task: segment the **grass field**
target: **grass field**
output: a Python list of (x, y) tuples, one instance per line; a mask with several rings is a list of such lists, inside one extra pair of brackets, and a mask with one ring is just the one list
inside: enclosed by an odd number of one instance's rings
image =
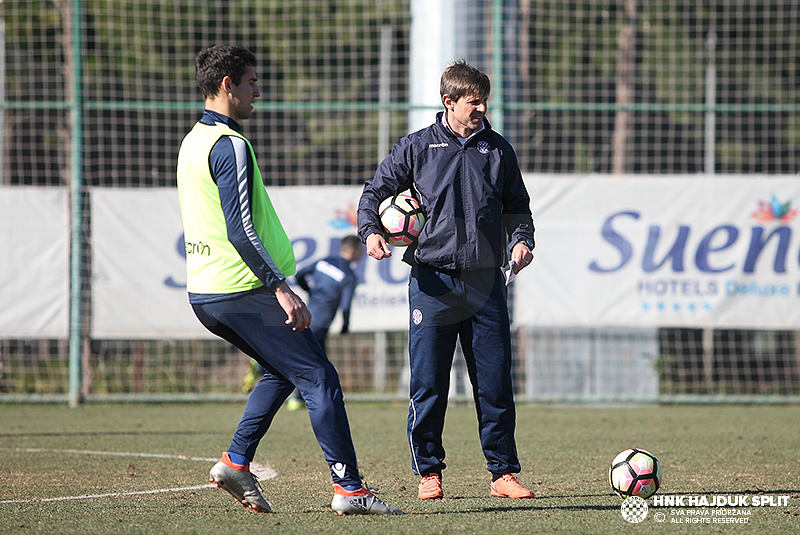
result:
[[(263, 482), (264, 494), (277, 513), (263, 516), (243, 509), (224, 491), (206, 486), (208, 470), (228, 444), (244, 405), (238, 404), (90, 404), (74, 409), (49, 405), (0, 405), (0, 533), (87, 534), (140, 533), (242, 534), (247, 533), (439, 534), (532, 533), (800, 533), (800, 408), (796, 406), (694, 406), (566, 407), (519, 405), (517, 439), (523, 471), (519, 479), (538, 495), (534, 500), (491, 499), (488, 495), (489, 478), (479, 446), (474, 411), (469, 405), (450, 407), (445, 432), (448, 468), (444, 475), (445, 500), (423, 503), (416, 498), (417, 477), (411, 473), (405, 435), (406, 405), (351, 403), (347, 405), (362, 471), (371, 486), (379, 486), (385, 500), (404, 509), (407, 515), (395, 517), (335, 517), (328, 507), (332, 493), (330, 477), (304, 411), (280, 412), (254, 460), (275, 470), (278, 476)], [(688, 515), (716, 512), (713, 508), (683, 507), (651, 507), (647, 518), (639, 524), (626, 523), (620, 512), (621, 499), (610, 493), (606, 478), (608, 465), (615, 454), (631, 445), (651, 450), (664, 464), (663, 496), (767, 496), (788, 496), (788, 506), (737, 508), (746, 524), (687, 524)], [(655, 522), (657, 512), (664, 513), (665, 523)]]

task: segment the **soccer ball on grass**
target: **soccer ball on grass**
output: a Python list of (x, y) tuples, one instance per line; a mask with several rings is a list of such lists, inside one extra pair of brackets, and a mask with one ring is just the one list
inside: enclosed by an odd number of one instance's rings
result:
[(416, 199), (404, 194), (398, 194), (384, 200), (379, 206), (378, 213), (384, 232), (384, 237), (389, 244), (395, 246), (408, 246), (416, 241), (425, 223), (426, 219), (424, 211)]
[(609, 472), (609, 483), (616, 494), (624, 498), (635, 496), (646, 499), (654, 494), (659, 489), (662, 479), (662, 467), (657, 458), (648, 451), (638, 448), (629, 448), (618, 454), (612, 462)]

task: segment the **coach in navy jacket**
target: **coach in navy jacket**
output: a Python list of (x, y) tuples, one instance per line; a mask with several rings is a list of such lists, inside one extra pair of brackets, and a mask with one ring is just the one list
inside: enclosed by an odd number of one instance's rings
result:
[(523, 241), (532, 243), (534, 230), (527, 191), (524, 185), (513, 148), (502, 136), (493, 130), (484, 117), (482, 130), (473, 134), (463, 146), (459, 138), (445, 122), (445, 112), (438, 112), (435, 124), (402, 138), (379, 166), (373, 179), (367, 182), (360, 200), (358, 213), (359, 235), (364, 242), (370, 234), (381, 234), (381, 226), (377, 214), (377, 208), (382, 199), (409, 189), (425, 208), (427, 220), (417, 244), (408, 248), (403, 260), (412, 265), (419, 263), (442, 269), (457, 269), (498, 268), (506, 263), (506, 238), (511, 245)]
[(406, 249), (403, 259), (412, 266), (409, 284), (409, 307), (410, 401), (408, 435), (414, 472), (421, 476), (418, 495), (422, 500), (443, 497), (441, 480), (445, 454), (442, 437), (452, 361), (457, 340), (461, 343), (473, 389), (483, 450), (492, 479), (490, 495), (515, 498), (534, 497), (511, 475), (521, 470), (515, 446), (515, 411), (511, 378), (511, 345), (505, 281), (501, 268), (510, 262), (514, 274), (532, 262), (534, 227), (526, 191), (512, 146), (484, 119), (491, 84), (485, 74), (462, 61), (452, 64), (442, 75), (440, 91), (445, 110), (437, 114), (435, 124), (401, 138), (364, 187), (358, 210), (359, 235), (371, 257), (381, 260), (392, 254), (383, 236), (377, 209), (383, 198), (408, 190), (419, 200), (428, 218), (416, 243)]

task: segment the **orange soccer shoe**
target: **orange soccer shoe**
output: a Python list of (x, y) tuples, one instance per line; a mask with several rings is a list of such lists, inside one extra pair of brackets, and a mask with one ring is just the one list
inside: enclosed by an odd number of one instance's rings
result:
[(439, 499), (443, 497), (442, 483), (440, 475), (437, 473), (430, 473), (423, 476), (419, 484), (418, 493), (418, 497), (423, 500), (432, 499)]
[(513, 475), (509, 473), (504, 475), (491, 483), (491, 490), (490, 494), (492, 497), (515, 498), (533, 498), (534, 494), (528, 489), (521, 485)]

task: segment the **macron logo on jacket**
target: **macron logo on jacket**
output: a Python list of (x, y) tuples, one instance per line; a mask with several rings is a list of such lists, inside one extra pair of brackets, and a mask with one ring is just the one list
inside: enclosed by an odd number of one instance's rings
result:
[(430, 144), (429, 143), (428, 148), (440, 148), (447, 147), (450, 145), (446, 142), (441, 142), (443, 143)]

